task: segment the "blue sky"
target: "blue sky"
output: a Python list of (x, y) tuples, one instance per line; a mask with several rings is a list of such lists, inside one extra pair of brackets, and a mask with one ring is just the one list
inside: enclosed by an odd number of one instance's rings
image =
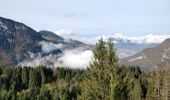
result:
[(1, 0), (0, 12), (0, 16), (16, 20), (17, 21), (22, 22), (38, 31), (41, 30), (47, 30), (55, 32), (62, 29), (67, 30), (73, 31), (79, 35), (86, 36), (95, 36), (103, 34), (108, 34), (121, 33), (130, 36), (134, 36), (152, 34), (157, 35), (166, 34), (170, 34), (170, 0), (26, 0)]

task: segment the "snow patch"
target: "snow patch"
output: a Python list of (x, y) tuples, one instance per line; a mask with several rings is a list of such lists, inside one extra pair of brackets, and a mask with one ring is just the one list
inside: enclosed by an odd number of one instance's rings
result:
[(143, 56), (139, 56), (139, 57), (134, 58), (128, 61), (128, 62), (132, 62), (138, 60), (145, 59), (147, 57)]

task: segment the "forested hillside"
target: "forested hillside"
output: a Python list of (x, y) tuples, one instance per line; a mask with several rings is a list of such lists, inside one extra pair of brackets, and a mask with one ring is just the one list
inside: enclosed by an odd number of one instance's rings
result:
[(111, 39), (105, 42), (101, 38), (97, 43), (93, 53), (94, 53), (91, 64), (89, 65), (87, 69), (71, 69), (64, 67), (55, 67), (55, 68), (43, 66), (37, 66), (33, 67), (23, 66), (13, 67), (5, 65), (0, 65), (0, 94), (1, 100), (165, 100), (165, 98), (168, 98), (168, 94), (169, 90), (168, 85), (170, 79), (168, 76), (168, 70), (164, 71), (145, 72), (141, 71), (138, 67), (122, 66), (119, 65), (117, 56), (116, 55), (114, 46)]

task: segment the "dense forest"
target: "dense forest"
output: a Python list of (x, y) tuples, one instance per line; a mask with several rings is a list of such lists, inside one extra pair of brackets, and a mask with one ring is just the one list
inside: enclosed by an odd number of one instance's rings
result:
[(127, 66), (119, 65), (118, 60), (116, 53), (116, 50), (113, 43), (111, 39), (108, 39), (108, 41), (105, 41), (101, 38), (96, 44), (94, 51), (93, 50), (94, 55), (90, 64), (86, 69), (72, 69), (65, 67), (57, 67), (35, 66), (37, 67), (21, 66), (13, 67), (5, 65), (0, 65), (0, 99), (3, 100), (164, 100), (168, 99), (169, 87), (170, 79), (168, 74), (168, 70), (164, 71), (160, 71), (156, 70), (152, 72), (145, 72), (141, 71), (139, 67)]

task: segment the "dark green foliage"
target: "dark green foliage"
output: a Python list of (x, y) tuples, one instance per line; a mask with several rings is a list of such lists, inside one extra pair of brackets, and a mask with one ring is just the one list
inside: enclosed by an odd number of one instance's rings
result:
[(45, 70), (46, 72), (45, 67), (42, 67), (41, 70), (41, 84), (43, 85), (47, 82), (46, 75)]
[(28, 68), (27, 67), (23, 67), (22, 72), (22, 84), (23, 88), (28, 88), (29, 76)]
[(38, 81), (39, 81), (38, 77), (38, 73), (37, 75), (36, 70), (32, 69), (31, 69), (29, 73), (29, 88), (33, 88), (38, 86)]
[(55, 100), (66, 99), (70, 100), (78, 98), (77, 97), (80, 93), (81, 92), (79, 88), (78, 87), (78, 81), (81, 76), (83, 72), (84, 71), (79, 69), (61, 68), (48, 68), (44, 66), (39, 66), (34, 68), (28, 67), (14, 67), (2, 66), (0, 68), (2, 72), (0, 78), (0, 100), (2, 99), (3, 100), (51, 100), (49, 99)]
[[(9, 67), (2, 69), (2, 73), (0, 77), (0, 87), (1, 99), (20, 100), (57, 100), (64, 99), (70, 100), (83, 99), (93, 99), (97, 97), (99, 99), (104, 99), (102, 98), (117, 100), (133, 100), (144, 99), (148, 100), (156, 98), (155, 93), (155, 83), (156, 73), (146, 73), (142, 72), (139, 68), (129, 67), (114, 67), (109, 73), (109, 70), (101, 68), (102, 72), (99, 68), (92, 67), (96, 70), (90, 70), (89, 68), (85, 70), (72, 69), (66, 68), (48, 68), (44, 66), (40, 66), (35, 68), (25, 67), (17, 67), (13, 68)], [(161, 73), (160, 82), (160, 90), (163, 89), (164, 83), (163, 73)], [(112, 74), (114, 76), (108, 76)], [(104, 64), (108, 66), (110, 65)], [(109, 68), (111, 67), (104, 67)], [(97, 72), (100, 71), (100, 73)]]

